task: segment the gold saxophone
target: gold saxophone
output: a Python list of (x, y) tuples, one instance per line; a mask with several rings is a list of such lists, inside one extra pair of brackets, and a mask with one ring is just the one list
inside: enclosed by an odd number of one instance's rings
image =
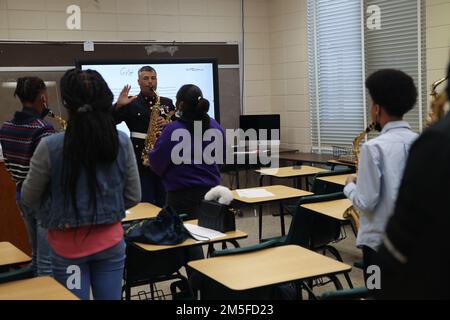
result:
[(160, 103), (160, 97), (152, 87), (152, 89), (154, 94), (156, 98), (156, 101), (151, 110), (149, 124), (145, 141), (143, 149), (141, 155), (142, 164), (145, 166), (149, 166), (148, 154), (153, 148), (155, 144), (157, 139), (157, 135), (159, 131), (157, 121), (161, 114)]
[[(358, 167), (360, 149), (360, 145), (365, 136), (375, 128), (375, 122), (372, 122), (367, 126), (365, 130), (361, 131), (354, 139), (352, 143), (352, 151), (354, 158), (354, 162), (357, 173)], [(353, 206), (350, 206), (344, 213), (344, 218), (350, 220), (355, 236), (358, 232), (360, 224), (359, 220), (360, 220), (359, 214)]]
[(56, 119), (64, 131), (67, 127), (67, 121), (62, 118), (62, 117), (55, 115), (53, 111), (50, 109), (48, 109), (48, 116), (52, 118)]
[(441, 119), (445, 115), (444, 106), (448, 99), (447, 95), (445, 91), (440, 94), (438, 94), (436, 89), (439, 85), (448, 80), (448, 77), (444, 77), (434, 82), (431, 86), (431, 90), (430, 95), (432, 98), (431, 102), (430, 111), (427, 118), (427, 126), (431, 125)]

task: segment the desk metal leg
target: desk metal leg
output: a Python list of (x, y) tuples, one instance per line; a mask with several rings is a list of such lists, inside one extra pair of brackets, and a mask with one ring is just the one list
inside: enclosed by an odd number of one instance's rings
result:
[(281, 201), (279, 203), (280, 215), (281, 231), (282, 236), (285, 236), (285, 227), (284, 214), (283, 205)]
[(209, 243), (208, 246), (207, 253), (207, 257), (209, 258), (211, 254), (215, 251), (214, 245), (211, 243)]
[(263, 207), (261, 204), (259, 207), (259, 241), (261, 241), (262, 237), (262, 223), (263, 211)]

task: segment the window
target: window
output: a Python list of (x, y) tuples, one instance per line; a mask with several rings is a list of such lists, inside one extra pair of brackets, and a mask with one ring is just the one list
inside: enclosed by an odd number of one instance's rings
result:
[[(382, 0), (308, 0), (307, 14), (308, 20), (308, 47), (312, 145), (313, 149), (322, 152), (330, 152), (333, 146), (350, 146), (355, 136), (365, 128), (370, 120), (368, 112), (369, 98), (364, 85), (366, 76), (376, 70), (383, 68), (396, 68), (404, 71), (413, 77), (420, 93), (418, 105), (405, 117), (415, 131), (420, 131), (425, 120), (426, 90), (425, 71), (424, 4), (423, 0), (400, 0), (396, 1)], [(367, 13), (366, 8), (372, 5), (379, 6), (381, 14), (381, 29), (369, 30), (366, 26)]]
[[(416, 0), (399, 0), (395, 1), (385, 0), (365, 0), (365, 7), (372, 5), (377, 5), (381, 11), (381, 29), (377, 30), (370, 30), (365, 27), (365, 69), (366, 75), (383, 68), (393, 68), (402, 70), (413, 78), (418, 90), (418, 101), (412, 110), (405, 115), (405, 120), (408, 121), (414, 131), (418, 132), (422, 131), (426, 118), (427, 104), (427, 91), (425, 78), (426, 72), (425, 51), (425, 5), (424, 1)], [(369, 103), (370, 98), (367, 97), (367, 106)]]

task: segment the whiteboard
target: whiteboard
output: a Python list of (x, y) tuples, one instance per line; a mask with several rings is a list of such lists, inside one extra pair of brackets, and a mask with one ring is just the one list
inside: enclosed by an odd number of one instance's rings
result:
[[(160, 63), (144, 64), (140, 63), (120, 64), (112, 64), (104, 63), (95, 64), (81, 63), (81, 70), (91, 69), (98, 71), (104, 78), (111, 90), (114, 96), (114, 102), (116, 101), (124, 85), (131, 85), (130, 95), (135, 95), (139, 94), (140, 90), (138, 83), (138, 70), (145, 65), (149, 65), (155, 69), (157, 73), (158, 83), (157, 91), (159, 95), (170, 98), (175, 105), (176, 99), (176, 94), (180, 87), (185, 84), (196, 84), (202, 91), (203, 97), (210, 102), (210, 107), (208, 113), (210, 117), (216, 118), (215, 106), (214, 63), (196, 62), (175, 62), (171, 63)], [(129, 135), (129, 130), (125, 123), (118, 124), (118, 129), (124, 131)]]

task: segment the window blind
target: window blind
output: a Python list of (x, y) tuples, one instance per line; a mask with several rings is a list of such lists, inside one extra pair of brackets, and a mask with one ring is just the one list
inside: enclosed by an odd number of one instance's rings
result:
[[(377, 5), (381, 11), (381, 29), (377, 30), (370, 30), (365, 27), (365, 70), (367, 76), (377, 70), (385, 68), (392, 68), (401, 70), (408, 74), (413, 78), (419, 93), (418, 101), (414, 108), (405, 115), (404, 119), (410, 123), (412, 129), (417, 132), (421, 131), (426, 120), (427, 92), (426, 85), (425, 24), (425, 5), (424, 1), (418, 0), (365, 0), (364, 6)], [(367, 98), (366, 105), (369, 106), (370, 102), (370, 98), (367, 93)]]
[(332, 146), (349, 145), (361, 128), (364, 116), (362, 107), (363, 103), (361, 21), (361, 7), (353, 0), (318, 0), (308, 2), (307, 11), (308, 27), (309, 73), (312, 141), (313, 148), (322, 151), (331, 150)]
[[(415, 131), (420, 131), (426, 118), (426, 110), (427, 96), (426, 92), (425, 27), (425, 5), (423, 0), (364, 0), (359, 1), (349, 0), (308, 0), (307, 10), (310, 108), (311, 108), (311, 133), (313, 150), (324, 152), (331, 151), (333, 146), (350, 146), (353, 139), (367, 124), (371, 119), (367, 109), (370, 105), (370, 97), (365, 93), (364, 78), (376, 70), (383, 68), (394, 68), (402, 70), (412, 76), (420, 93), (417, 105), (405, 117)], [(381, 29), (369, 30), (366, 26), (366, 8), (371, 5), (378, 5), (381, 11)]]

